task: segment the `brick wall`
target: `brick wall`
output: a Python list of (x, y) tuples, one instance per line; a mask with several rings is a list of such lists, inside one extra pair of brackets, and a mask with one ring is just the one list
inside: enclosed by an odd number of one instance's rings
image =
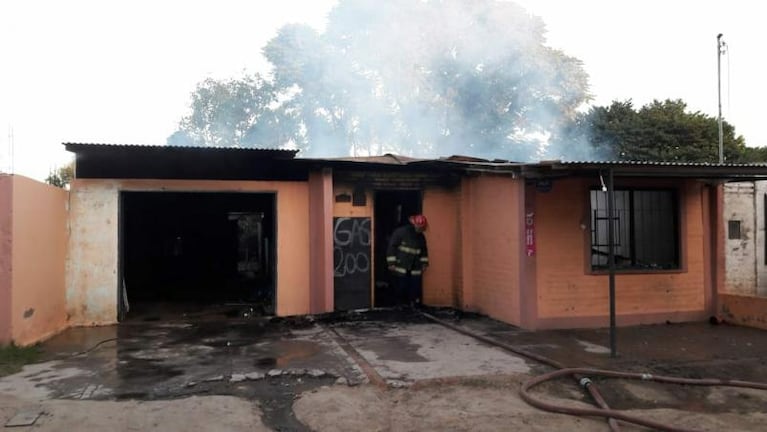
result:
[(522, 228), (523, 180), (500, 176), (483, 175), (478, 177), (468, 178), (464, 181), (461, 208), (461, 217), (463, 234), (462, 245), (463, 260), (462, 278), (464, 307), (512, 324), (520, 324), (520, 249)]
[(719, 317), (726, 322), (752, 327), (767, 329), (767, 298), (729, 294), (718, 295), (719, 299)]
[[(535, 197), (537, 243), (536, 266), (537, 288), (537, 328), (608, 325), (608, 275), (591, 273), (588, 251), (590, 243), (589, 188), (598, 184), (598, 180), (573, 178), (554, 181), (552, 191), (537, 193)], [(706, 300), (706, 281), (704, 219), (702, 202), (703, 186), (693, 181), (632, 181), (624, 179), (619, 184), (646, 187), (679, 188), (682, 270), (650, 273), (619, 273), (616, 277), (616, 305), (619, 324), (633, 324), (650, 322), (679, 321), (705, 316)]]
[(460, 195), (458, 189), (428, 188), (424, 191), (423, 202), (423, 212), (429, 220), (429, 227), (425, 233), (429, 250), (430, 266), (424, 274), (424, 303), (433, 306), (459, 306), (458, 291), (458, 271), (460, 252), (458, 248), (459, 240), (458, 212)]

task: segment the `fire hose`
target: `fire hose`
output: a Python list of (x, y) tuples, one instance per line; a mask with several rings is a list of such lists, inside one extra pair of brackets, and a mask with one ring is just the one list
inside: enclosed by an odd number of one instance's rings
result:
[[(708, 379), (690, 379), (639, 373), (631, 373), (597, 369), (581, 368), (566, 368), (558, 370), (533, 378), (522, 385), (520, 392), (521, 397), (529, 404), (542, 410), (580, 416), (596, 416), (621, 420), (627, 422), (660, 430), (672, 432), (694, 432), (694, 430), (676, 427), (645, 419), (615, 410), (603, 408), (588, 408), (572, 407), (553, 404), (533, 397), (528, 391), (544, 382), (564, 376), (598, 376), (612, 378), (652, 381), (667, 384), (732, 387), (767, 390), (767, 384), (755, 382), (732, 380)], [(583, 378), (581, 384), (585, 388), (593, 385), (589, 378)]]
[[(421, 311), (422, 315), (439, 324), (484, 342), (546, 365), (557, 370), (534, 378), (526, 382), (521, 386), (520, 393), (521, 398), (528, 404), (541, 410), (578, 416), (593, 416), (606, 418), (612, 431), (616, 432), (620, 430), (617, 420), (670, 432), (695, 432), (694, 430), (675, 427), (611, 409), (604, 399), (590, 376), (651, 381), (668, 384), (734, 387), (767, 390), (767, 383), (732, 380), (708, 379), (690, 379), (648, 374), (623, 372), (607, 370), (586, 368), (569, 368), (554, 360), (501, 342), (440, 319), (428, 313)], [(543, 383), (564, 376), (572, 376), (581, 387), (588, 392), (599, 408), (585, 408), (565, 406), (555, 404), (534, 398), (529, 392), (532, 388)]]

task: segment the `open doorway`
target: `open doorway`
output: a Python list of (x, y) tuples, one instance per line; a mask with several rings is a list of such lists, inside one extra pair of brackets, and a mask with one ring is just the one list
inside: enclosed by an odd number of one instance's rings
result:
[(408, 223), (408, 216), (421, 213), (422, 194), (420, 190), (378, 190), (375, 194), (374, 210), (375, 224), (375, 251), (374, 256), (375, 303), (375, 307), (388, 307), (404, 303), (404, 299), (397, 299), (393, 294), (393, 281), (386, 262), (386, 255), (388, 242), (391, 235), (396, 228)]
[(246, 306), (250, 314), (273, 314), (275, 292), (275, 198), (273, 193), (208, 193), (164, 192), (123, 192), (121, 196), (120, 261), (119, 318), (145, 319), (149, 316), (168, 318), (181, 314), (188, 317), (196, 314), (219, 313), (235, 316)]

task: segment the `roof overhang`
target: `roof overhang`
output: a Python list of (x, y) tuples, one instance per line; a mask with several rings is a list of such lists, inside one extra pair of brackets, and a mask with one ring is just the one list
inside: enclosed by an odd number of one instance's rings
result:
[(388, 154), (380, 156), (334, 158), (296, 159), (297, 150), (240, 148), (161, 146), (64, 143), (65, 148), (76, 155), (76, 178), (125, 178), (259, 180), (306, 180), (310, 170), (329, 168), (337, 171), (382, 172), (400, 173), (411, 172), (457, 175), (492, 174), (531, 179), (551, 179), (576, 176), (581, 177), (611, 173), (617, 177), (693, 178), (716, 183), (739, 181), (767, 180), (767, 164), (727, 164), (627, 161), (562, 161), (558, 160), (527, 163), (499, 160), (488, 160), (462, 156), (434, 159), (421, 159)]
[(297, 150), (166, 146), (64, 143), (66, 150), (75, 153), (75, 178), (191, 179), (250, 180), (303, 180), (307, 178), (306, 169), (293, 163)]
[(586, 176), (604, 174), (612, 171), (613, 175), (619, 177), (653, 177), (676, 178), (690, 178), (720, 182), (767, 180), (767, 164), (719, 164), (697, 163), (659, 162), (627, 161), (587, 162), (575, 161), (546, 161), (535, 164), (525, 164), (522, 169), (521, 176), (528, 178), (553, 178), (573, 176)]

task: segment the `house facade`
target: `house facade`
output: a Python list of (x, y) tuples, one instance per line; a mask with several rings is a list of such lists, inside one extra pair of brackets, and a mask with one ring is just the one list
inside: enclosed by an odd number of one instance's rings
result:
[(457, 157), (438, 159), (414, 159), (391, 155), (361, 158), (297, 159), (292, 151), (65, 144), (76, 156), (76, 177), (67, 196), (64, 286), (66, 325), (93, 325), (114, 323), (141, 312), (143, 306), (170, 310), (184, 305), (247, 304), (268, 315), (286, 316), (390, 306), (392, 281), (384, 263), (387, 237), (414, 212), (427, 215), (430, 266), (424, 276), (424, 303), (475, 312), (528, 329), (608, 326), (611, 278), (618, 325), (702, 320), (719, 314), (726, 280), (723, 183), (767, 177), (767, 166), (605, 162), (543, 162), (530, 164)]

